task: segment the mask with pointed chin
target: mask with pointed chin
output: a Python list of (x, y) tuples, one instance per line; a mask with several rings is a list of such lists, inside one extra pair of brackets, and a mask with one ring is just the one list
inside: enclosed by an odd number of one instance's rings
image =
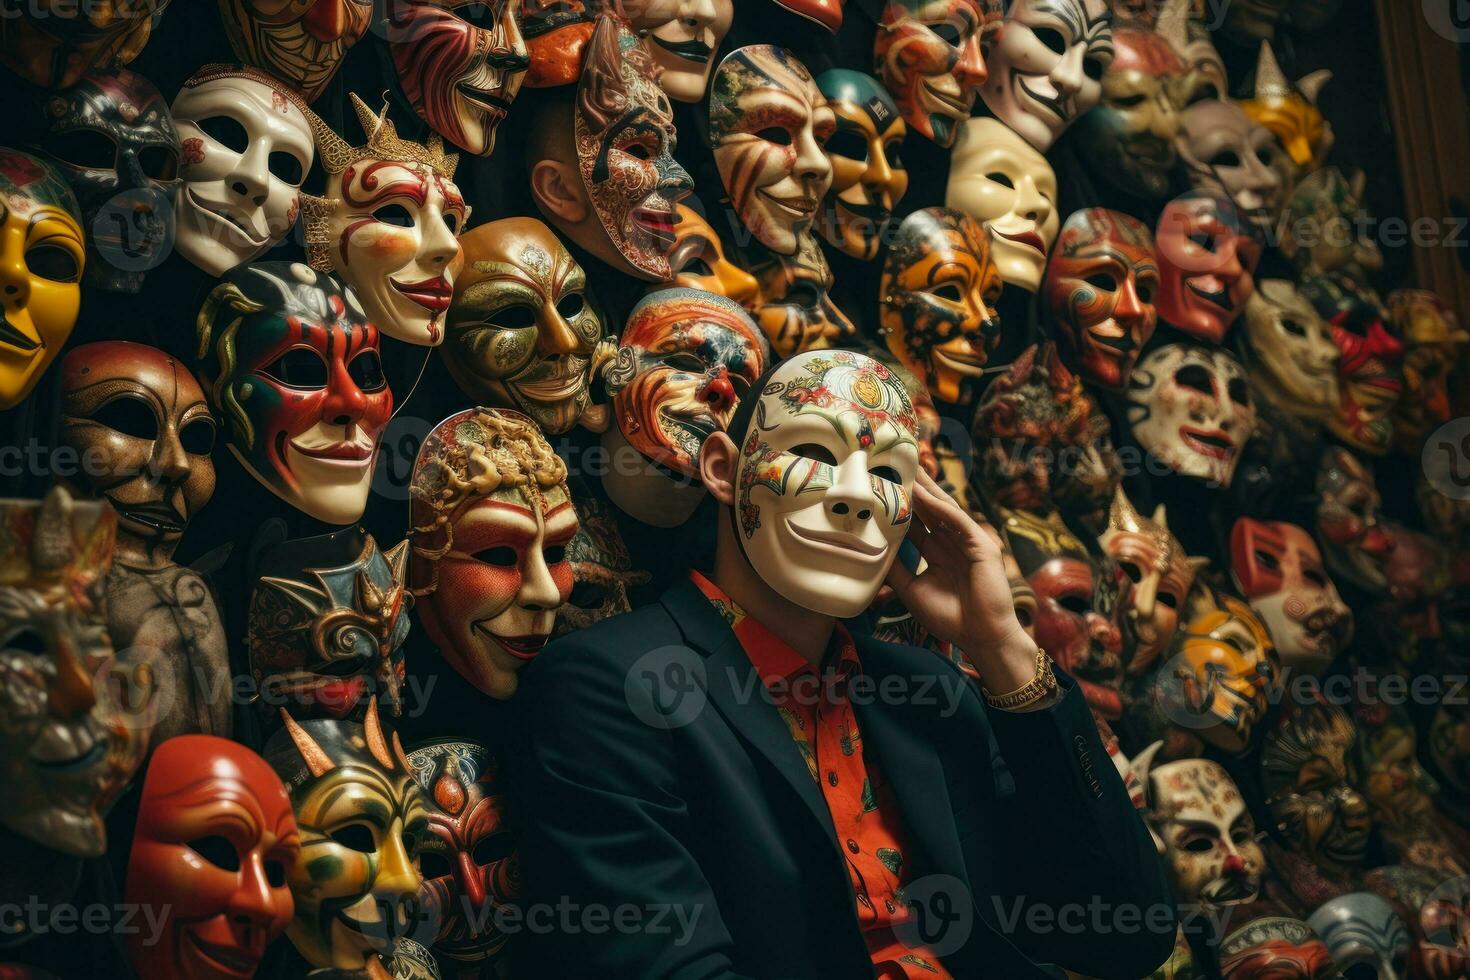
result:
[(953, 146), (960, 126), (970, 117), (980, 87), (988, 78), (986, 55), (994, 37), (998, 36), (1003, 12), (1000, 0), (896, 0), (883, 5), (874, 47), (875, 70), (892, 94), (910, 130), (946, 148)]
[(1055, 173), (1046, 158), (1006, 125), (995, 119), (975, 118), (965, 123), (952, 155), (946, 204), (981, 221), (990, 235), (992, 254), (1004, 282), (1034, 293), (1041, 284), (1047, 256), (1058, 235), (1061, 220), (1056, 209), (1057, 189)]
[(243, 266), (231, 272), (208, 296), (198, 318), (200, 349), (206, 353), (207, 391), (212, 409), (227, 428), (229, 450), (260, 483), (290, 505), (325, 523), (343, 525), (357, 522), (365, 508), (380, 438), (392, 414), (393, 397), (382, 371), (377, 328), (370, 323), (353, 293), (326, 275), (300, 263), (272, 262)]
[(291, 84), (309, 102), (315, 101), (335, 75), (345, 55), (365, 34), (372, 20), (373, 0), (219, 0), (222, 21), (232, 48), (241, 61), (255, 65)]
[(1149, 799), (1148, 821), (1157, 839), (1163, 842), (1165, 862), (1170, 872), (1173, 897), (1177, 902), (1217, 909), (1253, 902), (1258, 893), (1267, 861), (1256, 837), (1254, 821), (1236, 784), (1218, 762), (1202, 759), (1184, 759), (1155, 766), (1148, 771)]
[(168, 740), (153, 753), (143, 785), (126, 881), (126, 902), (162, 912), (162, 934), (145, 942), (141, 932), (129, 936), (129, 952), (140, 976), (170, 980), (252, 975), (270, 943), (285, 930), (295, 911), (286, 873), (300, 855), (300, 835), (285, 786), (261, 757), (236, 742), (208, 735), (182, 735)]
[(902, 382), (883, 364), (856, 352), (838, 350), (794, 355), (772, 373), (748, 412), (749, 424), (738, 434), (740, 451), (735, 474), (736, 498), (731, 514), (735, 536), (753, 570), (770, 588), (794, 604), (839, 619), (856, 615), (873, 603), (912, 520), (910, 497), (918, 468), (917, 420)]
[(552, 633), (556, 609), (567, 601), (573, 585), (567, 547), (579, 526), (566, 481), (566, 468), (529, 417), (507, 410), (471, 409), (445, 419), (428, 435), (416, 460), (411, 485), (412, 554), (409, 574), (421, 623), (446, 660), (471, 683), (492, 698), (507, 699), (516, 691), (518, 670), (537, 655)]
[(1253, 273), (1262, 253), (1261, 241), (1242, 220), (1230, 200), (1217, 192), (1197, 191), (1182, 195), (1165, 206), (1155, 231), (1155, 242), (1160, 269), (1160, 283), (1155, 305), (1161, 320), (1191, 336), (1213, 344), (1221, 343), (1230, 327), (1241, 314), (1254, 286)]
[(1269, 629), (1285, 667), (1319, 675), (1352, 638), (1354, 617), (1329, 578), (1316, 542), (1304, 529), (1292, 524), (1243, 518), (1237, 520), (1231, 535), (1232, 572), (1247, 600)]
[(1108, 525), (1098, 539), (1105, 553), (1115, 561), (1129, 580), (1123, 591), (1121, 622), (1130, 642), (1131, 653), (1127, 668), (1129, 674), (1137, 675), (1145, 672), (1170, 645), (1177, 629), (1180, 612), (1195, 578), (1197, 565), (1185, 553), (1181, 544), (1169, 529), (1163, 504), (1149, 517), (1139, 514), (1120, 486), (1110, 507)]

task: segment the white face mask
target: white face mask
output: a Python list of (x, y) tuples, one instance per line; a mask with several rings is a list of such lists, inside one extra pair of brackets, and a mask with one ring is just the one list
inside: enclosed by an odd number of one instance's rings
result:
[(918, 469), (917, 418), (902, 383), (885, 365), (851, 351), (816, 351), (793, 356), (774, 373), (763, 390), (741, 447), (737, 469), (736, 534), (753, 569), (774, 591), (801, 607), (839, 618), (852, 617), (871, 605), (911, 524), (910, 496)]
[(1139, 446), (1179, 474), (1228, 488), (1242, 450), (1254, 427), (1255, 413), (1242, 367), (1234, 356), (1222, 349), (1183, 344), (1170, 344), (1152, 351), (1137, 364), (1129, 380), (1127, 414)]
[(1304, 418), (1326, 420), (1332, 416), (1339, 404), (1338, 364), (1341, 354), (1332, 337), (1331, 328), (1291, 283), (1285, 280), (1263, 280), (1247, 300), (1244, 323), (1254, 365), (1258, 365), (1264, 376), (1255, 378), (1275, 402)]
[(312, 131), (299, 99), (273, 80), (251, 69), (209, 66), (192, 76), (170, 107), (180, 136), (182, 148), (176, 246), (182, 256), (214, 277), (253, 259), (283, 239), (294, 224), (300, 211), (300, 184), (315, 158)]
[(1055, 174), (1048, 160), (998, 119), (973, 118), (963, 126), (952, 156), (947, 206), (965, 212), (983, 223), (990, 235), (992, 256), (1004, 282), (1034, 293), (1040, 286), (1048, 253), (1058, 234), (1060, 220), (1055, 205), (1057, 191)]

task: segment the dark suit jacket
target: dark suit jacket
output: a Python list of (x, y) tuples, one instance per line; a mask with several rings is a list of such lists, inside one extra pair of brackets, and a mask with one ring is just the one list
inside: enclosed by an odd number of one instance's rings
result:
[[(517, 746), (509, 755), (519, 824), (527, 932), (517, 975), (602, 978), (859, 978), (874, 975), (857, 921), (849, 876), (823, 796), (731, 629), (695, 586), (683, 582), (653, 604), (549, 645), (521, 676)], [(914, 878), (905, 889), (927, 941), (957, 978), (1056, 976), (1036, 963), (1058, 964), (1097, 977), (1141, 977), (1168, 957), (1175, 935), (1174, 911), (1159, 856), (1102, 744), (1080, 692), (1063, 676), (1064, 696), (1052, 708), (1032, 713), (987, 712), (974, 682), (933, 652), (857, 637), (864, 672), (887, 697), (853, 698), (866, 750), (875, 753), (899, 803), (910, 844)]]

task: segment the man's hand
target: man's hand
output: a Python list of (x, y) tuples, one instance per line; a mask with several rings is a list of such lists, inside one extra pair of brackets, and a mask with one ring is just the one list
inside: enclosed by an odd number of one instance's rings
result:
[(1002, 693), (1017, 689), (1034, 679), (1036, 644), (1026, 634), (1018, 621), (1004, 565), (999, 535), (991, 526), (979, 524), (922, 470), (911, 494), (915, 518), (908, 536), (927, 564), (918, 576), (896, 561), (887, 579), (911, 614), (933, 635), (962, 649), (991, 691)]

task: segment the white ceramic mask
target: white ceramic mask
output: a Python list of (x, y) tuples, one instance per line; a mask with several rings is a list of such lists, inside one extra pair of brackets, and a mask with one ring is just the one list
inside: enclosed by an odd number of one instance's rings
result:
[(1243, 369), (1233, 355), (1223, 349), (1191, 344), (1169, 344), (1148, 353), (1135, 367), (1128, 384), (1128, 420), (1139, 445), (1178, 474), (1228, 487), (1238, 462), (1239, 453), (1254, 428), (1255, 412)]
[(1055, 173), (1048, 161), (1018, 134), (996, 118), (972, 118), (963, 126), (952, 156), (946, 205), (980, 220), (990, 234), (992, 256), (1004, 282), (1034, 293), (1040, 286), (1048, 254), (1058, 234), (1060, 220), (1055, 206), (1057, 190)]

